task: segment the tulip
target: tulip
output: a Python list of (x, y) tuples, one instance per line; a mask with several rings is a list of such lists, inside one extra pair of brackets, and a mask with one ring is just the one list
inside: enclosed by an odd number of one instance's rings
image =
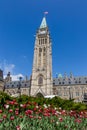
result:
[(2, 120), (4, 119), (0, 119), (0, 122), (4, 121)]
[(4, 105), (7, 110), (9, 107), (9, 106), (10, 105), (6, 104)]
[(10, 119), (13, 120), (14, 120), (14, 116), (11, 116)]
[(64, 120), (61, 118), (59, 118), (59, 121), (62, 122)]
[(14, 111), (11, 109), (8, 111), (11, 113)]
[(3, 117), (5, 120), (7, 117), (7, 115), (4, 114)]
[(21, 130), (20, 126), (16, 126), (17, 129), (15, 130)]
[(0, 113), (2, 113), (2, 110), (0, 110)]

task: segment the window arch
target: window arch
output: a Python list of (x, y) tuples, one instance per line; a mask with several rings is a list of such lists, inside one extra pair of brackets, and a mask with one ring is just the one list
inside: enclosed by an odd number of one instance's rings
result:
[(46, 48), (44, 46), (43, 51), (43, 56), (47, 55), (46, 54)]
[(42, 93), (38, 92), (40, 93), (37, 93), (36, 97), (44, 97)]
[(41, 42), (40, 43), (40, 38), (39, 41), (39, 46)]
[(42, 48), (39, 48), (39, 53), (42, 52)]
[(41, 46), (43, 42), (43, 39), (41, 39)]
[(45, 37), (45, 43), (47, 43), (47, 39)]
[(38, 84), (41, 85), (43, 84), (43, 77), (41, 75), (38, 79)]
[(44, 51), (45, 53), (46, 49), (44, 46)]

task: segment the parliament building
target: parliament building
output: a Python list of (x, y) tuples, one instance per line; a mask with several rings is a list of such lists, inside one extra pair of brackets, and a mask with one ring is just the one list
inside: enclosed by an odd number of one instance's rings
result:
[(46, 17), (43, 17), (41, 24), (39, 28), (36, 33), (35, 43), (34, 48), (34, 53), (33, 60), (32, 73), (30, 79), (23, 79), (20, 77), (19, 81), (12, 81), (12, 79), (10, 75), (10, 72), (8, 72), (7, 76), (4, 80), (3, 76), (3, 72), (4, 71), (0, 70), (0, 91), (4, 91), (10, 95), (13, 96), (18, 96), (23, 94), (33, 96), (41, 96), (46, 97), (46, 96), (50, 97), (54, 95), (58, 96), (64, 99), (74, 99), (74, 101), (79, 102), (87, 102), (87, 77), (74, 77), (72, 73), (68, 77), (65, 73), (63, 77), (61, 74), (60, 74), (54, 78), (52, 76), (52, 46), (50, 34), (48, 26), (47, 27)]

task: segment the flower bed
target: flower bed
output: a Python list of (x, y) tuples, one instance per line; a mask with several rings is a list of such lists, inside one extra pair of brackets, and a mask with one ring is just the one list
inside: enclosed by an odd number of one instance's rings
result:
[(19, 103), (15, 100), (9, 101), (9, 100), (4, 103), (6, 104), (1, 104), (0, 113), (0, 130), (66, 130), (87, 130), (87, 111), (81, 111), (77, 112), (74, 110), (67, 111), (57, 107), (56, 108), (49, 104), (48, 105), (46, 104), (41, 105), (37, 104), (37, 102), (28, 101), (27, 103), (23, 104), (24, 103)]

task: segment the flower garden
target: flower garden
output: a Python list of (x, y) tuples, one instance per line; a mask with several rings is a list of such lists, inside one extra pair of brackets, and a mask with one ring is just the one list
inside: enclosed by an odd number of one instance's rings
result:
[(50, 99), (38, 98), (30, 97), (23, 95), (18, 98), (13, 98), (4, 93), (1, 92), (0, 95), (0, 130), (87, 130), (87, 106), (84, 104), (78, 103), (74, 103), (73, 100), (64, 100), (57, 97), (52, 98), (54, 99)]

